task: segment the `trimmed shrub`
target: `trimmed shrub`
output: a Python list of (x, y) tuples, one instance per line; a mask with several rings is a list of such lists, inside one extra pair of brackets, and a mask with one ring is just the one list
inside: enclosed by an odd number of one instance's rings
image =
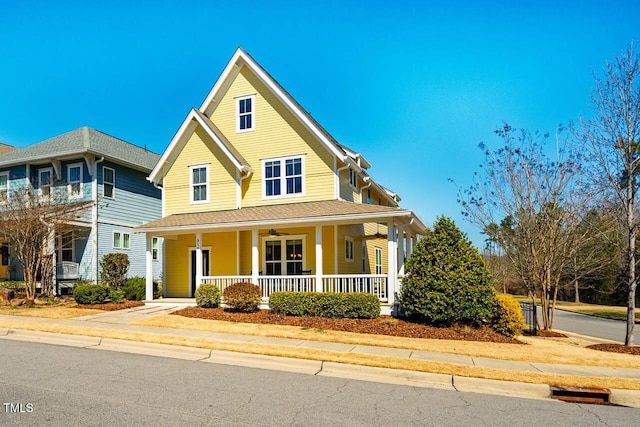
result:
[(269, 305), (274, 313), (292, 316), (312, 316), (332, 318), (355, 318), (372, 319), (380, 316), (380, 302), (375, 295), (364, 293), (325, 293), (303, 292), (274, 292), (269, 299)]
[(128, 255), (123, 253), (109, 253), (104, 255), (100, 262), (101, 274), (101, 282), (116, 289), (120, 289), (124, 284), (127, 278), (127, 273), (129, 266), (129, 262)]
[(491, 284), (490, 274), (477, 250), (451, 219), (441, 216), (436, 221), (432, 230), (427, 230), (424, 238), (418, 242), (412, 255), (406, 265), (406, 274), (402, 281), (400, 300), (402, 309), (407, 316), (421, 322), (437, 325), (450, 325), (456, 323), (478, 325), (490, 322), (495, 292)]
[(73, 294), (75, 301), (79, 304), (103, 304), (108, 297), (110, 289), (108, 286), (99, 284), (76, 284), (73, 289)]
[(124, 292), (124, 298), (131, 301), (140, 301), (145, 299), (146, 293), (146, 279), (141, 277), (136, 276), (127, 280), (121, 290)]
[(245, 282), (241, 282), (228, 286), (223, 293), (224, 301), (227, 306), (234, 311), (243, 312), (253, 312), (257, 310), (261, 301), (262, 293), (259, 287), (250, 283)]
[(124, 298), (124, 291), (120, 290), (111, 289), (109, 293), (109, 298), (110, 302), (117, 304), (122, 303)]
[(491, 321), (491, 327), (497, 332), (506, 336), (512, 337), (521, 335), (525, 325), (524, 319), (520, 305), (512, 295), (500, 294), (495, 297), (493, 304), (493, 313)]
[(208, 284), (206, 283), (201, 285), (197, 288), (195, 292), (195, 296), (196, 302), (198, 307), (207, 308), (213, 308), (218, 307), (221, 301), (221, 294), (220, 290), (217, 286), (213, 284)]

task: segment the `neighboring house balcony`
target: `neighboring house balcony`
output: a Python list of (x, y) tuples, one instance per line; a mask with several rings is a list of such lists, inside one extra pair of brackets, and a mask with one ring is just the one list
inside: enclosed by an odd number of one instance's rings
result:
[[(380, 299), (384, 313), (390, 313), (400, 287), (399, 278), (403, 273), (404, 259), (409, 256), (419, 235), (423, 234), (425, 227), (411, 211), (400, 208), (330, 200), (197, 213), (172, 215), (136, 228), (136, 232), (146, 233), (147, 242), (147, 268), (151, 268), (154, 255), (152, 242), (154, 237), (164, 237), (164, 261), (172, 267), (164, 269), (164, 297), (192, 298), (197, 288), (204, 283), (216, 284), (222, 291), (235, 282), (249, 282), (261, 287), (263, 298), (263, 307), (267, 307), (269, 295), (277, 291), (325, 292), (364, 292), (376, 295)], [(147, 287), (152, 286), (152, 281), (147, 280)]]

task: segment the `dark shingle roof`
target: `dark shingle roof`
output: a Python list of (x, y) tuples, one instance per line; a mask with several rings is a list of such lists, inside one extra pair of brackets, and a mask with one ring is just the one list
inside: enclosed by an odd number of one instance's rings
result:
[(89, 153), (105, 157), (115, 162), (127, 164), (136, 168), (151, 171), (159, 159), (160, 155), (92, 128), (85, 126), (41, 142), (12, 152), (0, 157), (0, 166), (48, 159), (52, 157), (60, 158), (69, 155)]

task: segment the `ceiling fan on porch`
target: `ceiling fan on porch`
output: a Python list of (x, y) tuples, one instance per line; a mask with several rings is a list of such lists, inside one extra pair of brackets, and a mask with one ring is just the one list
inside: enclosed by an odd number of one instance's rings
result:
[(383, 234), (379, 232), (379, 227), (378, 225), (376, 233), (372, 235), (365, 235), (361, 238), (364, 240), (375, 239), (385, 239), (387, 238), (387, 234)]
[(283, 232), (279, 232), (275, 229), (271, 228), (273, 229), (269, 229), (267, 233), (260, 233), (260, 236), (277, 237), (287, 235), (289, 235), (289, 233)]

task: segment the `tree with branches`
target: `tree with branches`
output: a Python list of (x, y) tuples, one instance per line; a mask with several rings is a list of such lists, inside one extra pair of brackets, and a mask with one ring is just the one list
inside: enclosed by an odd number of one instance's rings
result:
[(545, 153), (545, 142), (550, 135), (533, 134), (525, 130), (517, 131), (507, 125), (495, 132), (502, 141), (502, 146), (494, 152), (481, 143), (480, 148), (484, 151), (485, 160), (480, 173), (475, 173), (472, 186), (459, 194), (459, 201), (463, 208), (463, 213), (469, 221), (479, 226), (501, 249), (510, 261), (534, 303), (539, 299), (542, 309), (542, 327), (546, 330), (553, 328), (553, 316), (558, 289), (564, 268), (579, 244), (581, 236), (575, 233), (589, 202), (584, 191), (575, 191), (579, 184), (580, 160), (578, 153), (559, 149), (560, 137), (556, 135), (557, 158), (554, 162)]
[(88, 203), (69, 201), (65, 186), (52, 187), (46, 186), (46, 192), (28, 185), (21, 188), (0, 194), (0, 238), (8, 242), (23, 270), (27, 300), (31, 301), (35, 300), (38, 276), (41, 275), (41, 294), (48, 296), (53, 296), (54, 253), (55, 249), (55, 232), (71, 229), (70, 223), (78, 218), (87, 207)]
[(576, 131), (577, 140), (589, 159), (589, 163), (586, 169), (589, 173), (594, 187), (603, 192), (610, 200), (614, 200), (621, 218), (621, 225), (625, 238), (626, 289), (627, 295), (627, 322), (625, 345), (630, 346), (634, 343), (635, 309), (637, 281), (636, 241), (638, 230), (638, 210), (640, 206), (637, 194), (640, 165), (640, 60), (631, 43), (626, 50), (611, 63), (604, 63), (602, 79), (595, 75), (595, 86), (591, 98), (594, 109), (593, 118), (583, 119)]

